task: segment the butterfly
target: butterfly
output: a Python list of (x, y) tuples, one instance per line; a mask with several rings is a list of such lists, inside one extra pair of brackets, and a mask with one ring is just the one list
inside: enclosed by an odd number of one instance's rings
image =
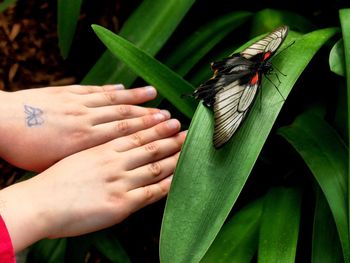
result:
[(288, 26), (281, 26), (239, 53), (236, 53), (220, 61), (211, 63), (212, 70), (214, 71), (214, 76), (196, 89), (193, 94), (195, 99), (202, 100), (204, 105), (213, 109), (215, 124), (213, 139), (214, 148), (219, 148), (225, 144), (234, 134), (242, 123), (250, 109), (260, 87), (263, 75), (268, 74), (273, 70), (271, 62), (268, 61), (282, 44), (288, 33)]
[(26, 116), (26, 122), (29, 127), (36, 126), (40, 125), (44, 123), (44, 119), (42, 118), (43, 112), (41, 109), (27, 105), (24, 105), (25, 112)]

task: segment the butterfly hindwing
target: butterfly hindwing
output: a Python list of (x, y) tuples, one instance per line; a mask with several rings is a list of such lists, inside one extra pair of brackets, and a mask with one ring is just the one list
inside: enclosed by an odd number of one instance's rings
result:
[(215, 97), (214, 112), (215, 124), (213, 142), (215, 147), (218, 148), (224, 144), (235, 132), (239, 126), (244, 117), (244, 113), (238, 111), (238, 107), (240, 99), (244, 91), (245, 86), (240, 85), (238, 80), (232, 83), (231, 83), (217, 92)]

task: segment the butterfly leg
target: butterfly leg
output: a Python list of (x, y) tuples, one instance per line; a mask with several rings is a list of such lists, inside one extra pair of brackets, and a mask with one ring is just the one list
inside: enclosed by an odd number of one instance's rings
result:
[[(285, 101), (286, 100), (284, 96), (282, 94), (278, 88), (278, 86), (272, 81), (271, 80), (267, 75), (265, 75), (266, 79), (272, 83), (280, 95), (283, 99)], [(281, 82), (278, 78), (279, 84), (281, 83)], [(277, 74), (276, 75), (277, 77)]]

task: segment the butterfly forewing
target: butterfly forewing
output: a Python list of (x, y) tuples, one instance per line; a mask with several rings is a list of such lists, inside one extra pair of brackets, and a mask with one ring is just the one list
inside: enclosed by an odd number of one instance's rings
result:
[(240, 54), (247, 59), (249, 59), (256, 55), (260, 53), (265, 53), (269, 52), (271, 53), (269, 57), (273, 55), (277, 50), (284, 40), (288, 33), (288, 27), (286, 26), (281, 26), (263, 38), (253, 44), (241, 52)]

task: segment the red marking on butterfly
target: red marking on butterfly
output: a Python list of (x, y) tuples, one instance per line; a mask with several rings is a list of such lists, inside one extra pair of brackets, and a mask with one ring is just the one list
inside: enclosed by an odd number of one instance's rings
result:
[(264, 61), (269, 59), (271, 55), (271, 52), (267, 52), (266, 54), (265, 52), (263, 59)]
[(253, 77), (250, 82), (251, 85), (255, 85), (258, 81), (259, 79), (259, 75), (257, 72)]

